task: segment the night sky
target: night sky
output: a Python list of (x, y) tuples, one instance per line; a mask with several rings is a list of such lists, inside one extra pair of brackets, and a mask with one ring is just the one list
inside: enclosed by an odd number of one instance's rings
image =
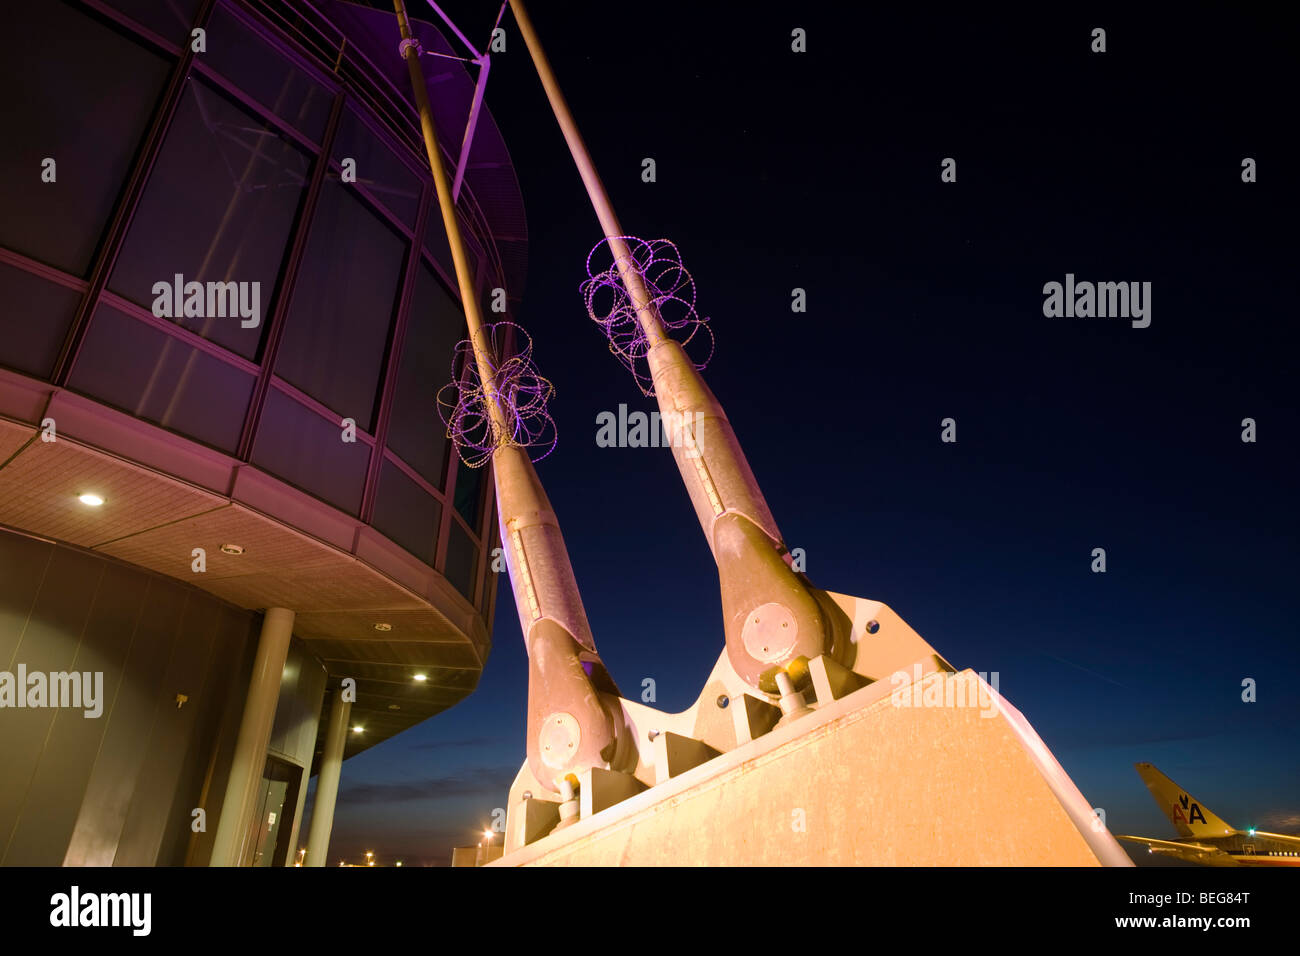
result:
[[(1300, 832), (1296, 458), (1295, 32), (1259, 14), (1185, 9), (1150, 19), (1116, 9), (878, 13), (859, 22), (835, 5), (637, 4), (533, 3), (533, 18), (627, 231), (677, 242), (718, 343), (705, 377), (725, 407), (789, 545), (806, 550), (808, 576), (821, 588), (885, 601), (956, 667), (998, 673), (1001, 692), (1026, 716), (1113, 832), (1175, 838), (1132, 766), (1150, 760), (1233, 826)], [(531, 269), (518, 320), (532, 333), (540, 371), (555, 383), (559, 447), (538, 469), (561, 522), (599, 649), (626, 696), (653, 677), (660, 709), (677, 712), (693, 703), (723, 645), (716, 571), (667, 449), (596, 447), (597, 413), (655, 407), (611, 354), (579, 297), (586, 255), (602, 235), (509, 12), (506, 53), (494, 55), (487, 101), (512, 152), (528, 213)], [(345, 763), (331, 855), (447, 865), (452, 845), (474, 845), (524, 758), (526, 657), (508, 582), (501, 581), (492, 653), (477, 691), (457, 707)], [(1045, 318), (1043, 285), (1076, 280), (1151, 282), (1150, 327), (1119, 319)], [(469, 36), (484, 44), (498, 4), (464, 2), (447, 8)], [(943, 418), (957, 420), (957, 443), (939, 441)], [(1090, 52), (1092, 28), (1106, 29), (1106, 53)], [(1256, 159), (1258, 182), (1242, 183), (1242, 158)], [(806, 289), (807, 313), (791, 313), (793, 288)], [(793, 28), (807, 30), (807, 53), (791, 52)], [(957, 182), (940, 182), (943, 158), (956, 159)], [(643, 158), (656, 160), (657, 182), (641, 182)], [(1096, 547), (1106, 549), (1106, 574), (1090, 571)], [(1245, 417), (1256, 420), (1257, 442), (1240, 440)], [(1257, 681), (1257, 702), (1242, 702), (1243, 679)]]

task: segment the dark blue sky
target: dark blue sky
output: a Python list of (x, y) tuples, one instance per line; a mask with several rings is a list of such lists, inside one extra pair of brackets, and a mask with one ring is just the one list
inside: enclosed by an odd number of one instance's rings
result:
[[(586, 2), (534, 6), (534, 19), (628, 232), (677, 242), (719, 344), (705, 377), (724, 404), (789, 545), (803, 548), (818, 587), (885, 601), (957, 667), (998, 672), (1001, 692), (1023, 712), (1114, 832), (1174, 837), (1131, 765), (1150, 760), (1233, 825), (1300, 832), (1296, 465), (1295, 308), (1294, 35), (1256, 14), (1187, 11), (1147, 21), (1117, 10), (884, 14), (857, 23), (841, 10), (764, 13), (761, 8), (664, 2), (647, 9)], [(559, 448), (538, 470), (560, 518), (601, 655), (628, 696), (654, 677), (661, 709), (677, 711), (692, 704), (723, 644), (715, 568), (667, 450), (597, 448), (598, 412), (654, 407), (610, 353), (578, 295), (587, 252), (602, 237), (509, 13), (507, 51), (494, 56), (488, 102), (512, 150), (529, 216), (531, 270), (518, 320), (532, 333), (539, 369), (555, 383)], [(501, 582), (492, 656), (476, 693), (454, 709), (345, 763), (332, 854), (444, 864), (492, 818), (524, 756), (526, 658), (508, 584)], [(1043, 317), (1043, 283), (1079, 280), (1152, 282), (1151, 323)], [(497, 4), (449, 5), (471, 36), (485, 37)], [(958, 443), (940, 443), (940, 419), (956, 418)], [(807, 314), (791, 314), (791, 288), (807, 289)], [(1107, 29), (1107, 53), (1089, 52), (1091, 29)], [(807, 29), (808, 53), (790, 52), (792, 28)], [(957, 159), (957, 183), (940, 183), (942, 158)], [(1241, 182), (1242, 158), (1256, 158), (1259, 182)], [(1257, 420), (1258, 442), (1240, 441), (1242, 418)], [(1090, 572), (1094, 547), (1106, 548), (1107, 573)], [(1242, 679), (1258, 681), (1258, 702), (1241, 702)], [(657, 183), (640, 181), (642, 158), (656, 160)]]

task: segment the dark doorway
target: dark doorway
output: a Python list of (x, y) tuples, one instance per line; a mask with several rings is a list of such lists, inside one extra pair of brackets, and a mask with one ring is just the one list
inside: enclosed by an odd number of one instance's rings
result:
[(252, 838), (249, 842), (249, 855), (243, 864), (255, 867), (286, 866), (292, 849), (289, 844), (292, 831), (293, 816), (296, 811), (298, 791), (302, 776), (302, 767), (268, 755), (257, 794)]

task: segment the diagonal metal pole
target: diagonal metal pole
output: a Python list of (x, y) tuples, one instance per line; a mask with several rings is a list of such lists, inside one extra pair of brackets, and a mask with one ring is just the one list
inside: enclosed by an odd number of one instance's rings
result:
[(508, 1), (603, 231), (649, 347), (646, 355), (662, 417), (680, 427), (686, 439), (669, 443), (719, 571), (728, 656), (739, 675), (753, 686), (781, 696), (786, 713), (802, 712), (802, 702), (792, 687), (806, 678), (805, 661), (832, 648), (840, 623), (806, 580), (791, 569), (792, 559), (726, 414), (678, 342), (666, 334), (651, 295), (626, 242), (625, 233), (522, 0)]
[(412, 32), (403, 0), (393, 0), (402, 42), (398, 48), (407, 63), (429, 164), (450, 249), (493, 438), (492, 462), (501, 536), (530, 663), (527, 744), (529, 768), (541, 786), (566, 797), (561, 813), (567, 823), (576, 818), (578, 803), (570, 788), (580, 772), (593, 766), (611, 770), (618, 737), (614, 717), (617, 707), (582, 666), (589, 663), (595, 676), (609, 680), (598, 655), (559, 524), (526, 450), (513, 441), (505, 403), (512, 397), (499, 395), (496, 379), (498, 361), (474, 291), (471, 271), (453, 196), (443, 164), (419, 57), (419, 45)]

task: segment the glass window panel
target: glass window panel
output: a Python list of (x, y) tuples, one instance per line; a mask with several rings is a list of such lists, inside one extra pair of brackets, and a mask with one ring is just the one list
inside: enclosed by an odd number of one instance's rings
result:
[(477, 468), (469, 468), (462, 464), (457, 471), (454, 492), (454, 506), (470, 527), (478, 531), (485, 474), (488, 466)]
[[(170, 69), (168, 60), (139, 46), (93, 16), (53, 0), (6, 5), (0, 40), (0, 58), (7, 76), (18, 79), (5, 96), (5, 140), (0, 157), (0, 244), (78, 276), (85, 276), (130, 169)], [(55, 182), (42, 182), (43, 161), (54, 158)]]
[[(308, 173), (309, 160), (303, 152), (201, 81), (192, 81), (184, 92), (165, 143), (149, 179), (110, 282), (112, 290), (157, 314), (154, 283), (174, 284), (176, 275), (205, 285), (203, 316), (174, 318), (179, 324), (251, 360), (256, 356)], [(238, 283), (248, 313), (255, 301), (257, 325), (243, 326), (246, 321), (215, 297), (209, 310), (206, 283)], [(166, 296), (174, 316), (174, 296)]]
[(237, 446), (254, 381), (252, 376), (111, 307), (101, 305), (95, 312), (70, 378), (71, 388), (99, 398), (139, 418), (146, 419), (231, 453)]
[(478, 553), (478, 548), (458, 523), (452, 520), (447, 550), (445, 576), (466, 598), (473, 602)]
[(421, 263), (417, 278), (394, 393), (388, 433), (388, 446), (432, 484), (441, 487), (448, 448), (446, 430), (437, 410), (436, 395), (443, 386), (453, 381), (452, 360), (456, 343), (468, 336), (465, 321), (457, 303), (446, 291), (430, 267)]
[(165, 39), (182, 46), (189, 46), (190, 32), (200, 0), (107, 0), (108, 4)]
[(413, 481), (399, 468), (386, 459), (382, 465), (372, 524), (380, 532), (432, 568), (434, 561), (441, 514), (441, 504)]
[(328, 120), (332, 99), (331, 94), (286, 60), (271, 46), (237, 20), (223, 7), (219, 6), (212, 15), (207, 30), (207, 51), (202, 57), (202, 62), (227, 78), (270, 112), (318, 143)]
[(370, 448), (362, 442), (346, 442), (342, 440), (342, 428), (272, 387), (268, 392), (252, 455), (253, 463), (353, 515), (358, 514), (369, 458)]
[(304, 258), (295, 284), (290, 311), (277, 359), (276, 373), (344, 417), (352, 417), (363, 429), (372, 430), (379, 380), (407, 244), (337, 180), (324, 182)]
[(0, 312), (4, 333), (0, 338), (0, 364), (48, 380), (82, 294), (4, 263), (0, 263)]
[(399, 160), (363, 122), (351, 108), (342, 114), (332, 157), (341, 163), (346, 157), (355, 160), (356, 181), (368, 190), (372, 196), (407, 225), (413, 227), (418, 209), (421, 186), (421, 181), (411, 169)]

